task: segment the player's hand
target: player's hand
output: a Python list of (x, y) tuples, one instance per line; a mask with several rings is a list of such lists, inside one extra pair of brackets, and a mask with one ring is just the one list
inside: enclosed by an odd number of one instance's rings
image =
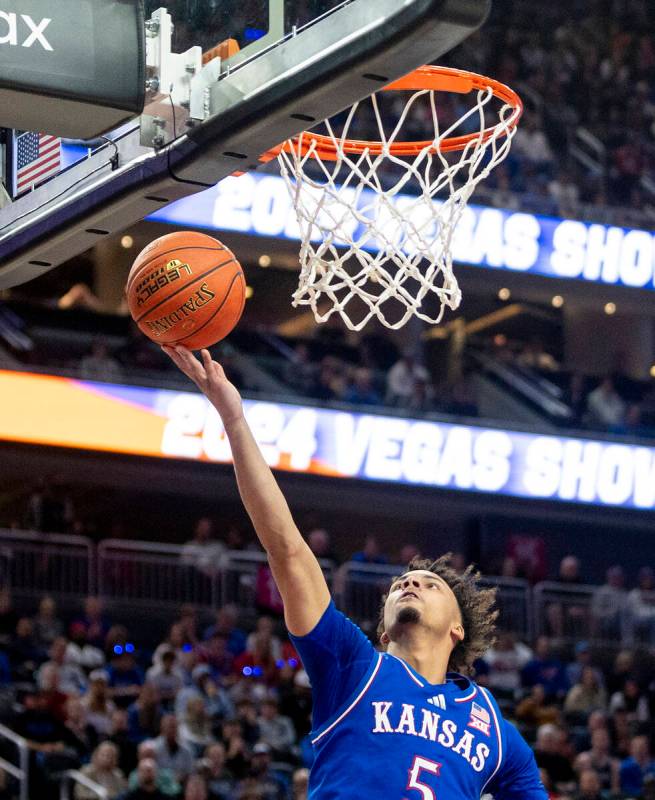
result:
[(191, 351), (179, 345), (174, 347), (168, 346), (162, 346), (163, 351), (167, 354), (181, 371), (194, 382), (217, 410), (225, 426), (242, 418), (243, 414), (242, 399), (237, 389), (226, 377), (222, 366), (212, 359), (209, 351), (204, 348), (201, 352), (201, 360), (197, 359)]

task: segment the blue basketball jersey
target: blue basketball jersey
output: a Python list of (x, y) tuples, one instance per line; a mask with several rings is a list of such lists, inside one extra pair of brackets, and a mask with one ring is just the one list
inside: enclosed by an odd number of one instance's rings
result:
[[(432, 686), (406, 662), (390, 654), (376, 652), (363, 633), (331, 605), (314, 631), (306, 637), (293, 637), (312, 682), (315, 699), (314, 729), (311, 736), (316, 759), (311, 772), (309, 798), (313, 800), (378, 799), (399, 800), (478, 800), (484, 792), (493, 793), (497, 799), (546, 800), (532, 753), (513, 726), (503, 720), (490, 693), (464, 676), (449, 674), (445, 683)], [(347, 698), (341, 690), (355, 672), (358, 685), (349, 684)], [(357, 652), (349, 662), (348, 652), (339, 653), (340, 645)], [(333, 695), (331, 704), (316, 695), (320, 691)]]

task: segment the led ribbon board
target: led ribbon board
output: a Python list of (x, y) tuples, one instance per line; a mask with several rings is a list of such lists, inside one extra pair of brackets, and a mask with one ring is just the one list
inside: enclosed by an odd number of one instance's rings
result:
[[(459, 263), (514, 272), (655, 290), (655, 235), (650, 232), (471, 205), (466, 209), (453, 241), (454, 258)], [(149, 220), (183, 226), (199, 227), (293, 240), (300, 239), (295, 213), (283, 180), (277, 176), (246, 174), (240, 177), (230, 177), (205, 192), (183, 199), (150, 216)], [(395, 203), (406, 211), (418, 198), (399, 194)], [(373, 202), (372, 192), (363, 191), (360, 206)], [(353, 218), (353, 236), (357, 236), (357, 221)]]
[[(503, 495), (525, 498), (570, 501), (602, 506), (652, 510), (655, 506), (655, 448), (583, 438), (544, 435), (484, 427), (314, 408), (307, 406), (245, 400), (245, 414), (267, 462), (273, 468), (301, 473)], [(201, 394), (77, 381), (65, 378), (0, 371), (0, 440), (156, 457), (219, 463), (231, 462), (229, 446), (218, 414)]]

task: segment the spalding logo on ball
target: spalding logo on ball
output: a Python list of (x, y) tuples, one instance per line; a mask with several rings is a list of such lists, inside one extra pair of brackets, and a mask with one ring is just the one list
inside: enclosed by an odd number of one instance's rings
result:
[(129, 311), (142, 332), (156, 343), (163, 345), (182, 345), (192, 350), (210, 347), (227, 336), (237, 324), (243, 312), (245, 301), (245, 282), (242, 268), (232, 252), (219, 241), (205, 234), (194, 232), (176, 232), (162, 237), (150, 243), (138, 256), (129, 273), (126, 289)]

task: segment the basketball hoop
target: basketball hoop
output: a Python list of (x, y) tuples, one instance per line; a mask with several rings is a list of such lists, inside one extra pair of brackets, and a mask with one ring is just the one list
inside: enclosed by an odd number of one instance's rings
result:
[[(293, 306), (310, 305), (318, 322), (324, 322), (337, 312), (351, 330), (361, 330), (372, 317), (391, 329), (398, 329), (414, 316), (434, 325), (441, 321), (446, 307), (457, 309), (462, 297), (453, 269), (452, 247), (457, 225), (476, 186), (507, 156), (524, 106), (515, 91), (499, 82), (474, 73), (442, 67), (425, 66), (385, 87), (381, 92), (411, 92), (392, 131), (387, 134), (381, 113), (379, 92), (369, 98), (380, 141), (368, 141), (349, 138), (367, 101), (354, 104), (347, 112), (339, 133), (333, 121), (325, 120), (326, 135), (309, 131), (285, 142), (277, 152), (282, 175), (293, 198), (302, 240), (300, 283), (293, 297)], [(437, 93), (474, 94), (474, 103), (452, 121), (439, 121), (446, 102), (437, 103)], [(422, 104), (424, 124), (432, 130), (433, 137), (422, 141), (403, 141), (399, 139), (411, 116)], [(500, 102), (495, 124), (487, 125), (487, 115)], [(475, 131), (465, 132), (473, 124)]]

